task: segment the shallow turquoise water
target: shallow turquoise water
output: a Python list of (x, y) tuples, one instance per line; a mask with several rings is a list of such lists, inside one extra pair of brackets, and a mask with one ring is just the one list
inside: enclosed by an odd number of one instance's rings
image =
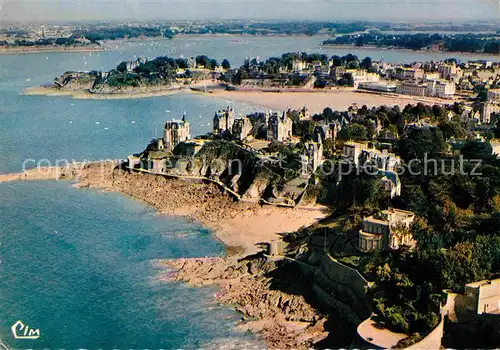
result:
[[(212, 304), (214, 288), (191, 288), (182, 284), (159, 281), (159, 276), (167, 272), (154, 263), (160, 258), (192, 257), (223, 254), (223, 248), (212, 236), (210, 232), (199, 225), (176, 217), (160, 216), (144, 204), (116, 193), (97, 193), (93, 190), (71, 188), (70, 182), (16, 182), (0, 184), (1, 259), (0, 310), (0, 335), (8, 345), (17, 347), (58, 348), (195, 348), (224, 337), (249, 341), (253, 339), (233, 330), (234, 322), (239, 318), (238, 313)], [(40, 330), (42, 336), (37, 340), (14, 340), (9, 329), (18, 320)]]

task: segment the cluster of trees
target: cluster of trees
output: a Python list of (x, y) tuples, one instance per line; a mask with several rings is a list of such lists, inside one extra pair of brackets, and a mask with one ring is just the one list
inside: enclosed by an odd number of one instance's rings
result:
[[(267, 22), (252, 23), (234, 22), (218, 24), (208, 24), (198, 28), (190, 28), (183, 31), (187, 34), (210, 34), (214, 33), (221, 34), (228, 34), (267, 35), (273, 34), (296, 35), (313, 35), (322, 33), (326, 31), (338, 33), (350, 33), (367, 30), (373, 24), (365, 22), (345, 22), (341, 23), (337, 22), (313, 21), (288, 21), (286, 22)], [(390, 24), (385, 23), (380, 23), (381, 28), (389, 28)]]
[[(176, 73), (177, 69), (186, 69), (185, 77), (194, 77), (194, 73), (188, 69), (191, 68), (189, 59), (183, 58), (173, 58), (165, 56), (161, 56), (154, 59), (143, 62), (136, 66), (131, 72), (127, 70), (127, 62), (121, 62), (115, 70), (111, 70), (106, 80), (102, 79), (99, 83), (101, 84), (106, 82), (111, 86), (115, 87), (122, 86), (138, 86), (144, 83), (149, 84), (170, 83), (177, 75)], [(194, 60), (197, 66), (203, 66), (208, 69), (212, 69), (219, 65), (216, 60), (205, 55), (199, 55)], [(226, 65), (230, 64), (227, 61)]]
[[(387, 251), (361, 255), (358, 267), (368, 279), (375, 282), (369, 292), (379, 316), (383, 318), (387, 327), (395, 331), (413, 334), (412, 340), (417, 340), (436, 326), (439, 321), (440, 304), (444, 301), (444, 289), (463, 293), (465, 284), (489, 278), (500, 271), (500, 160), (484, 150), (485, 144), (474, 141), (470, 126), (459, 118), (464, 106), (460, 104), (446, 106), (408, 105), (404, 108), (392, 107), (361, 108), (343, 112), (334, 111), (328, 108), (312, 117), (315, 122), (347, 122), (338, 136), (339, 141), (355, 139), (376, 142), (376, 135), (373, 128), (377, 119), (385, 131), (393, 132), (393, 151), (402, 158), (404, 172), (399, 175), (402, 185), (402, 195), (390, 203), (378, 177), (363, 173), (344, 175), (327, 201), (356, 218), (354, 225), (347, 225), (355, 235), (361, 218), (385, 208), (389, 205), (415, 212), (417, 217), (411, 229), (418, 244), (414, 251), (404, 247), (396, 251)], [(449, 152), (446, 140), (452, 137), (467, 140), (459, 155)], [(409, 128), (404, 125), (428, 117), (434, 126), (423, 128)], [(434, 160), (428, 164), (428, 172), (423, 171), (424, 163), (412, 164), (412, 174), (407, 166), (412, 159), (426, 159)], [(477, 161), (460, 163), (460, 156), (470, 160), (480, 160), (481, 164), (476, 169)], [(495, 129), (500, 137), (500, 125)]]
[(496, 53), (500, 53), (500, 41), (494, 35), (480, 34), (456, 34), (452, 35), (419, 33), (415, 34), (382, 34), (381, 33), (367, 33), (352, 35), (344, 35), (329, 39), (323, 42), (324, 45), (353, 45), (360, 46), (369, 45), (416, 50), (431, 49), (433, 46), (438, 47), (445, 51), (456, 52), (473, 52)]
[(115, 27), (109, 27), (75, 31), (75, 35), (83, 36), (93, 42), (104, 40), (112, 40), (128, 38), (137, 38), (142, 36), (147, 37), (159, 37), (164, 36), (168, 38), (173, 38), (174, 34), (169, 28), (165, 29), (159, 26), (150, 27), (128, 26), (119, 26)]

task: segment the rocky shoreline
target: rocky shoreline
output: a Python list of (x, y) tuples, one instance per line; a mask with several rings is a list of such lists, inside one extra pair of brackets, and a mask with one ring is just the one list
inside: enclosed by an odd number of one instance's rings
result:
[(163, 262), (176, 271), (174, 275), (170, 274), (164, 278), (171, 281), (182, 281), (196, 287), (215, 284), (219, 285), (221, 290), (215, 296), (216, 302), (228, 305), (236, 305), (235, 309), (243, 314), (242, 321), (237, 327), (241, 330), (255, 332), (260, 332), (269, 348), (308, 349), (314, 344), (324, 339), (328, 334), (324, 327), (327, 317), (308, 303), (304, 297), (307, 293), (307, 280), (303, 278), (295, 265), (283, 261), (277, 262), (268, 261), (261, 253), (243, 258), (230, 257), (226, 258), (212, 258), (167, 260)]
[(327, 214), (319, 210), (306, 210), (265, 206), (255, 203), (237, 202), (213, 184), (195, 183), (148, 174), (130, 173), (117, 167), (118, 161), (86, 163), (75, 163), (65, 167), (51, 167), (35, 169), (19, 174), (4, 174), (0, 176), (0, 181), (47, 180), (72, 179), (76, 181), (75, 186), (81, 188), (95, 188), (107, 191), (116, 191), (146, 202), (163, 214), (180, 215), (199, 222), (214, 231), (216, 236), (227, 246), (227, 256), (223, 258), (202, 258), (167, 260), (161, 261), (177, 272), (159, 278), (163, 280), (187, 282), (190, 286), (217, 285), (222, 289), (216, 296), (216, 302), (227, 305), (236, 305), (235, 309), (243, 314), (242, 321), (237, 327), (244, 331), (260, 332), (269, 347), (306, 349), (327, 336), (324, 326), (327, 318), (306, 300), (308, 281), (300, 274), (296, 265), (287, 261), (269, 261), (260, 251), (259, 243), (279, 239), (280, 235), (315, 223)]

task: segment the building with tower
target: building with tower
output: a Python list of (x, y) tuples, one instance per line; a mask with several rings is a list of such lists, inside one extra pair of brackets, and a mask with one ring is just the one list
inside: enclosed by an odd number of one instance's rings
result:
[(274, 141), (283, 142), (284, 140), (291, 139), (292, 135), (292, 127), (293, 123), (292, 119), (288, 117), (287, 113), (283, 112), (284, 113), (280, 116), (276, 111), (269, 116), (268, 122), (267, 135), (267, 140)]
[(233, 125), (235, 121), (235, 114), (234, 109), (228, 106), (226, 109), (216, 112), (213, 119), (213, 135), (219, 135), (223, 136), (231, 133)]
[(186, 118), (185, 113), (181, 121), (174, 120), (166, 122), (164, 130), (163, 144), (165, 150), (171, 152), (180, 143), (191, 139), (190, 130), (190, 125)]

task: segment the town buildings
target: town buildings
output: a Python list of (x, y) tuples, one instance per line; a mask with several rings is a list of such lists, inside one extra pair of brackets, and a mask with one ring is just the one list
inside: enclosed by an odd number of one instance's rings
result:
[(310, 142), (306, 143), (306, 150), (305, 154), (301, 155), (302, 172), (301, 175), (304, 178), (308, 177), (309, 175), (314, 173), (321, 164), (323, 164), (323, 145), (320, 137), (318, 137), (316, 142)]
[(359, 232), (358, 241), (358, 248), (363, 251), (368, 252), (391, 249), (397, 249), (403, 245), (410, 245), (414, 244), (411, 232), (411, 227), (416, 215), (412, 212), (391, 208), (380, 212), (364, 219), (362, 228)]
[(360, 82), (357, 89), (361, 89), (368, 90), (382, 92), (396, 92), (397, 86), (395, 83), (386, 82), (379, 81), (381, 82)]
[(500, 314), (500, 278), (492, 280), (484, 280), (466, 284), (464, 293), (465, 297), (465, 304), (468, 310), (476, 314)]
[(236, 119), (234, 109), (229, 107), (225, 108), (227, 109), (217, 111), (214, 116), (213, 121), (213, 135), (225, 135), (231, 132), (235, 119)]
[(275, 141), (282, 142), (288, 139), (291, 139), (292, 135), (292, 128), (293, 124), (292, 119), (288, 117), (288, 116), (285, 112), (280, 116), (278, 112), (273, 112), (269, 117), (267, 131), (267, 140), (271, 141)]
[(426, 96), (427, 86), (426, 84), (420, 83), (413, 81), (411, 82), (405, 82), (401, 84), (398, 85), (396, 89), (396, 93), (400, 94), (416, 96), (422, 97)]
[(461, 77), (462, 75), (461, 69), (453, 62), (454, 63), (443, 63), (439, 64), (438, 69), (439, 74), (440, 78), (448, 80), (451, 80), (456, 79)]
[(401, 162), (401, 158), (393, 153), (390, 153), (386, 150), (378, 150), (366, 143), (356, 142), (346, 142), (343, 147), (343, 151), (342, 155), (344, 159), (355, 165), (356, 167), (361, 166), (368, 167), (372, 166), (380, 170), (394, 171)]
[(361, 168), (369, 174), (378, 175), (382, 184), (388, 193), (390, 199), (401, 195), (401, 182), (396, 172), (397, 166), (401, 163), (401, 159), (393, 153), (390, 153), (386, 150), (378, 150), (370, 146), (366, 143), (350, 142), (344, 143), (342, 156), (349, 166), (354, 166), (354, 168)]
[(424, 70), (421, 68), (416, 67), (414, 68), (401, 67), (397, 67), (391, 77), (392, 78), (402, 80), (414, 80), (423, 79), (424, 77)]
[(234, 120), (234, 122), (232, 126), (232, 130), (231, 134), (233, 138), (239, 141), (242, 141), (247, 138), (250, 134), (252, 130), (252, 124), (249, 118), (245, 117), (241, 117)]
[(488, 95), (488, 101), (491, 102), (495, 102), (500, 103), (500, 89), (490, 89), (488, 92), (487, 97)]
[(396, 91), (397, 93), (401, 94), (424, 97), (426, 96), (429, 97), (450, 98), (454, 95), (456, 91), (456, 87), (455, 83), (444, 81), (436, 80), (424, 82), (410, 81), (405, 82), (397, 86)]
[(479, 112), (480, 116), (480, 122), (483, 124), (491, 124), (493, 120), (492, 120), (493, 115), (500, 115), (500, 104), (498, 104), (487, 101), (487, 102), (482, 103), (480, 106)]
[(190, 124), (186, 120), (185, 114), (181, 121), (172, 120), (166, 122), (164, 130), (164, 136), (162, 141), (160, 150), (164, 149), (169, 152), (172, 152), (176, 146), (180, 143), (191, 139), (190, 130)]

